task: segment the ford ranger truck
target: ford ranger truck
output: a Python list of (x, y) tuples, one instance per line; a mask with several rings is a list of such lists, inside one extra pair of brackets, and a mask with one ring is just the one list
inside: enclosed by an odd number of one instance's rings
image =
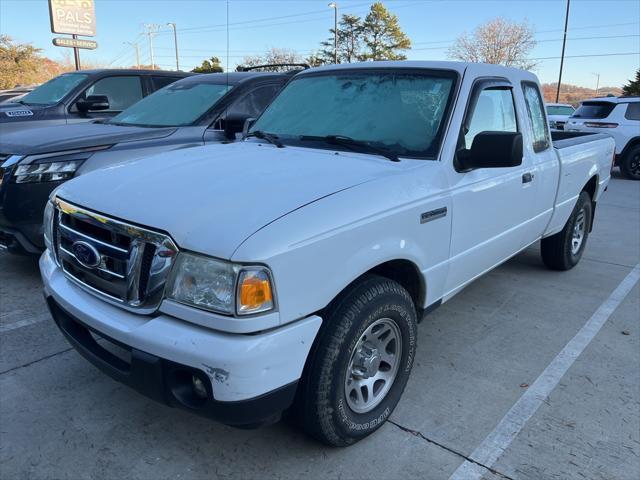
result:
[(153, 399), (237, 426), (252, 426), (275, 421), (287, 409), (312, 436), (330, 445), (347, 446), (374, 432), (388, 419), (400, 399), (412, 369), (418, 345), (417, 320), (482, 275), (541, 239), (542, 261), (553, 270), (574, 268), (585, 251), (596, 206), (608, 184), (615, 142), (605, 135), (569, 135), (555, 143), (551, 137), (538, 81), (532, 73), (500, 66), (471, 63), (405, 61), (347, 64), (310, 69), (295, 76), (250, 127), (243, 142), (173, 151), (82, 176), (63, 184), (53, 193), (45, 214), (47, 250), (40, 261), (46, 299), (55, 322), (71, 344), (102, 371)]

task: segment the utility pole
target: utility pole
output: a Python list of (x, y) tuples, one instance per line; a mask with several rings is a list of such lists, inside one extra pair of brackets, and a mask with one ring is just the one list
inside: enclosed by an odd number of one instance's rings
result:
[(332, 2), (328, 4), (329, 7), (334, 9), (334, 63), (337, 64), (338, 62), (338, 6), (336, 2)]
[(144, 26), (146, 30), (145, 34), (148, 36), (149, 43), (150, 55), (151, 65), (152, 69), (155, 69), (155, 65), (153, 45), (153, 35), (155, 35), (158, 29), (158, 25), (154, 24), (145, 24)]
[(599, 84), (600, 74), (598, 73), (591, 73), (597, 77), (597, 81), (595, 93), (595, 97), (599, 96), (598, 95), (599, 88)]
[(560, 102), (559, 101), (559, 95), (560, 91), (564, 59), (566, 42), (568, 23), (569, 18), (570, 0), (567, 0), (566, 9), (563, 40), (559, 76), (557, 87), (556, 98), (556, 103)]
[[(81, 67), (79, 49), (74, 47), (73, 49), (74, 53), (75, 68), (76, 70), (77, 71), (81, 69)], [(74, 39), (78, 38), (76, 34), (72, 34), (72, 38)]]
[(176, 62), (176, 70), (178, 71), (180, 70), (179, 66), (179, 62), (178, 45), (177, 34), (176, 23), (174, 22), (170, 22), (166, 24), (168, 25), (166, 26), (170, 26), (173, 28), (174, 38), (175, 56)]
[(137, 42), (122, 42), (125, 44), (133, 46), (135, 48), (136, 58), (136, 64), (137, 68), (140, 68), (140, 63), (139, 46)]

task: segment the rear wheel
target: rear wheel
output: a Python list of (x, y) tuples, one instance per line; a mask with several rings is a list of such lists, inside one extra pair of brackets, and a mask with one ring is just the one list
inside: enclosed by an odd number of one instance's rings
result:
[(415, 307), (408, 292), (396, 282), (377, 276), (368, 276), (336, 301), (327, 311), (321, 333), (306, 369), (299, 408), (305, 430), (324, 443), (333, 446), (348, 446), (376, 431), (387, 419), (397, 404), (407, 383), (415, 355), (417, 322)]
[(620, 167), (621, 171), (625, 177), (631, 179), (636, 180), (640, 180), (640, 145), (636, 145), (629, 150), (624, 157), (621, 162)]
[(562, 231), (549, 237), (542, 239), (541, 246), (541, 251), (543, 262), (550, 268), (557, 270), (568, 270), (574, 267), (580, 260), (585, 248), (591, 227), (592, 211), (591, 197), (588, 193), (583, 191), (580, 195), (572, 213)]

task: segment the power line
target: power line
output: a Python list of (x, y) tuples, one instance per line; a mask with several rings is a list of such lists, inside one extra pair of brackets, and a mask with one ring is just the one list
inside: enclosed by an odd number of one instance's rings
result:
[[(618, 53), (593, 54), (575, 55), (565, 55), (564, 58), (577, 58), (598, 57), (621, 56), (640, 55), (640, 52), (622, 52)], [(545, 57), (531, 58), (531, 60), (546, 60), (557, 59), (562, 58), (559, 56), (555, 56), (551, 57)]]
[[(575, 41), (585, 40), (606, 39), (625, 38), (640, 37), (640, 34), (631, 34), (629, 35), (600, 36), (586, 37), (576, 37), (574, 38), (568, 37), (568, 40)], [(455, 42), (455, 40), (450, 41), (449, 45), (445, 45), (437, 47), (410, 48), (414, 51), (431, 50), (438, 50), (446, 48)], [(556, 39), (550, 39), (536, 40), (536, 43), (554, 42), (558, 42), (563, 40), (561, 37)]]
[[(295, 14), (284, 15), (254, 19), (236, 22), (230, 22), (228, 26), (244, 25), (283, 19), (290, 18), (313, 15), (323, 14), (323, 16), (312, 19), (313, 20), (324, 18), (326, 17), (326, 9), (321, 10), (317, 10)], [(211, 29), (219, 29), (223, 30), (227, 28), (227, 23), (220, 24), (206, 25), (181, 29), (181, 32), (190, 32), (201, 33), (196, 31), (200, 30), (203, 31), (207, 31)], [(370, 6), (369, 2), (358, 4), (343, 9), (350, 11), (363, 6)], [(396, 8), (410, 6), (408, 5), (402, 5), (394, 7)], [(296, 20), (288, 23), (297, 23), (300, 21)]]

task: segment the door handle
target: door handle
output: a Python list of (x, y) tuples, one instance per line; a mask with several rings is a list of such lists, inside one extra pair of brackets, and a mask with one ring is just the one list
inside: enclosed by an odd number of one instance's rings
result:
[(530, 172), (529, 172), (522, 174), (522, 183), (528, 183), (532, 182), (534, 178), (534, 174)]

